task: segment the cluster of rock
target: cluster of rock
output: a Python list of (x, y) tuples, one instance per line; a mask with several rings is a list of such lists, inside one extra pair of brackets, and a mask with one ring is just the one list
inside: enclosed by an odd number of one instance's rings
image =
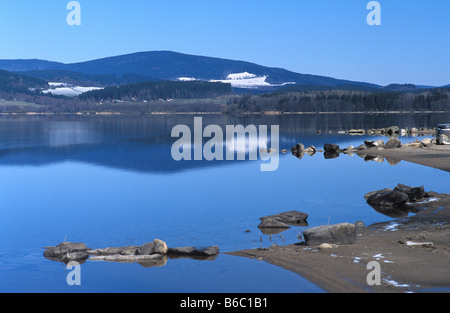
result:
[(419, 201), (429, 199), (431, 195), (435, 196), (437, 195), (425, 191), (423, 186), (417, 187), (412, 187), (401, 184), (399, 184), (393, 189), (388, 188), (367, 193), (364, 197), (369, 205), (379, 212), (388, 216), (398, 218), (407, 216), (411, 212), (416, 212), (419, 210), (413, 205)]
[[(355, 153), (363, 157), (367, 157), (365, 156), (364, 151), (389, 149), (410, 148), (416, 149), (419, 148), (431, 147), (437, 145), (437, 139), (425, 138), (422, 140), (417, 139), (413, 142), (408, 143), (404, 144), (398, 139), (392, 136), (386, 143), (382, 140), (371, 141), (369, 140), (364, 141), (364, 143), (357, 147), (351, 146), (345, 148), (341, 148), (337, 145), (333, 144), (324, 144), (324, 157), (327, 159), (336, 158), (342, 153), (352, 155)], [(373, 159), (370, 155), (369, 158), (371, 160)]]
[[(299, 143), (294, 146), (290, 150), (294, 156), (300, 159), (306, 154), (312, 156), (319, 152), (324, 152), (324, 157), (328, 159), (336, 158), (342, 153), (351, 155), (355, 153), (363, 154), (363, 150), (376, 150), (406, 148), (420, 148), (429, 147), (441, 144), (449, 140), (446, 135), (439, 135), (442, 137), (436, 138), (424, 138), (422, 141), (417, 139), (413, 142), (404, 144), (394, 135), (400, 135), (404, 133), (415, 134), (435, 134), (435, 130), (419, 129), (415, 128), (409, 129), (401, 129), (395, 125), (387, 128), (372, 130), (355, 129), (347, 131), (344, 133), (353, 134), (385, 135), (390, 136), (389, 141), (379, 140), (372, 141), (368, 140), (364, 141), (364, 144), (359, 145), (358, 147), (350, 146), (346, 148), (341, 148), (335, 144), (325, 144), (323, 150), (319, 150), (314, 146), (305, 147), (303, 143)], [(287, 150), (283, 150), (282, 152), (287, 152)]]
[[(356, 240), (356, 230), (360, 227), (362, 222), (358, 222), (358, 224), (344, 223), (333, 225), (322, 226), (306, 229), (303, 233), (306, 245), (315, 245), (328, 244), (322, 248), (331, 248), (338, 244), (353, 244)], [(264, 234), (274, 234), (289, 228), (292, 226), (308, 226), (307, 219), (309, 214), (297, 211), (289, 211), (274, 215), (266, 216), (260, 218), (261, 222), (258, 227)]]
[(363, 129), (353, 129), (341, 132), (346, 133), (352, 135), (360, 135), (383, 136), (390, 136), (388, 137), (397, 136), (405, 136), (409, 135), (411, 136), (430, 135), (436, 133), (435, 129), (415, 128), (407, 129), (409, 128), (401, 128), (397, 126), (391, 126), (386, 128), (370, 129), (367, 130)]
[(293, 155), (300, 159), (303, 158), (304, 154), (307, 154), (311, 156), (315, 155), (316, 153), (321, 151), (322, 150), (317, 150), (315, 146), (312, 145), (306, 148), (304, 146), (302, 143), (299, 143), (292, 147), (291, 151)]
[[(385, 189), (372, 192), (365, 195), (365, 199), (370, 206), (380, 209), (381, 213), (391, 212), (401, 209), (401, 214), (396, 213), (388, 215), (394, 217), (403, 217), (409, 213), (414, 207), (410, 204), (421, 203), (427, 199), (434, 199), (440, 195), (432, 192), (426, 192), (423, 186), (417, 187), (411, 187), (403, 184), (399, 184), (393, 189)], [(340, 245), (345, 245), (354, 244), (357, 239), (357, 231), (366, 227), (362, 221), (354, 223), (342, 223), (331, 225), (327, 225), (310, 228), (303, 231), (303, 237), (307, 246), (317, 246), (321, 249), (327, 249), (336, 248)], [(267, 232), (270, 234), (278, 230), (284, 230), (288, 228), (292, 225), (308, 226), (307, 219), (309, 214), (297, 211), (291, 211), (263, 217), (260, 218), (261, 222), (259, 226), (263, 233)], [(337, 149), (330, 145), (329, 149)]]
[(187, 257), (197, 259), (210, 259), (216, 257), (219, 253), (219, 249), (217, 246), (203, 247), (185, 247), (169, 248), (165, 242), (156, 238), (154, 241), (140, 246), (112, 247), (100, 249), (90, 249), (83, 243), (76, 243), (64, 242), (54, 247), (46, 247), (43, 256), (50, 260), (68, 263), (72, 261), (83, 262), (88, 259), (94, 261), (122, 262), (131, 263), (136, 262), (146, 266), (161, 266), (166, 264), (168, 258), (174, 258)]

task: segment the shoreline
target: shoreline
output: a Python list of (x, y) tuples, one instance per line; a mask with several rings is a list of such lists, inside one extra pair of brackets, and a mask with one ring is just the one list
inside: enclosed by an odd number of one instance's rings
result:
[(376, 115), (409, 114), (450, 114), (450, 111), (371, 111), (367, 112), (361, 111), (352, 111), (308, 112), (279, 112), (275, 111), (257, 112), (244, 112), (236, 113), (230, 112), (230, 113), (218, 111), (204, 112), (163, 112), (159, 111), (140, 113), (142, 112), (127, 112), (113, 111), (73, 112), (75, 113), (67, 112), (39, 112), (30, 111), (26, 112), (0, 112), (0, 116), (23, 116), (46, 115), (52, 115), (59, 116), (57, 115), (94, 116), (103, 116), (126, 115), (150, 115), (148, 116), (157, 115), (208, 115), (241, 116), (257, 115), (268, 116), (299, 115), (333, 115), (337, 114), (350, 115)]
[[(307, 246), (302, 242), (285, 246), (272, 246), (268, 248), (244, 250), (226, 253), (230, 255), (263, 261), (296, 273), (330, 293), (393, 293), (416, 292), (450, 292), (450, 194), (444, 197), (416, 215), (387, 222), (374, 224), (357, 231), (357, 238), (356, 243), (349, 245), (342, 245), (329, 249), (321, 249), (317, 246)], [(372, 269), (367, 269), (368, 263), (374, 261), (379, 262), (381, 271), (381, 285), (370, 286), (366, 281)], [(407, 242), (415, 242), (417, 246), (408, 246)]]
[(442, 146), (436, 145), (435, 146), (420, 148), (413, 148), (403, 147), (395, 149), (371, 150), (370, 149), (354, 152), (359, 155), (366, 155), (376, 157), (378, 156), (393, 160), (404, 161), (421, 165), (445, 171), (450, 172), (450, 145), (444, 145)]
[[(439, 197), (437, 201), (415, 204), (418, 210), (416, 215), (376, 224), (358, 230), (356, 243), (349, 245), (341, 245), (328, 249), (321, 249), (317, 246), (306, 246), (304, 242), (283, 246), (273, 246), (261, 249), (251, 249), (231, 252), (227, 254), (263, 261), (296, 273), (330, 293), (393, 293), (416, 292), (450, 292), (450, 194), (436, 194), (431, 192), (432, 197)], [(366, 155), (378, 156), (410, 162), (450, 172), (450, 146), (435, 146), (423, 148), (403, 148), (379, 150), (365, 150), (357, 153)], [(370, 261), (376, 261), (380, 264), (382, 281), (381, 285), (369, 286), (367, 278), (371, 271), (366, 268)], [(409, 241), (418, 245), (412, 246), (405, 245)]]

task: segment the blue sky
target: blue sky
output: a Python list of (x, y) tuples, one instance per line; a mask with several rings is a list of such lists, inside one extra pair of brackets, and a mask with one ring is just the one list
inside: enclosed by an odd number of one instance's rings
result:
[(130, 0), (126, 1), (104, 0), (78, 0), (81, 6), (81, 26), (69, 26), (65, 20), (69, 12), (66, 7), (69, 0), (1, 0), (0, 5), (0, 59), (35, 58), (68, 63), (141, 51), (168, 50), (192, 54), (248, 61), (268, 66), (285, 68), (296, 72), (329, 76), (338, 78), (370, 82), (385, 85), (391, 83), (412, 83), (424, 85), (445, 85), (450, 83), (450, 0), (379, 0), (381, 7), (381, 26), (369, 26), (366, 21), (368, 0), (186, 0)]

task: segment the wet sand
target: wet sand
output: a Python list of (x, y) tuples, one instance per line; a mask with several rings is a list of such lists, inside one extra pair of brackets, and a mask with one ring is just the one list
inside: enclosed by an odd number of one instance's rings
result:
[(422, 165), (450, 172), (450, 145), (445, 145), (441, 146), (435, 146), (424, 148), (408, 148), (404, 147), (396, 149), (370, 150), (366, 150), (357, 152), (357, 154), (362, 155), (379, 156), (393, 160), (398, 160), (405, 161)]
[[(431, 191), (432, 200), (413, 205), (420, 211), (415, 215), (384, 223), (375, 224), (359, 230), (356, 243), (351, 245), (342, 245), (329, 249), (320, 249), (316, 246), (307, 246), (302, 242), (285, 246), (273, 246), (269, 248), (237, 251), (228, 254), (267, 262), (299, 274), (329, 293), (365, 293), (430, 292), (450, 292), (450, 194), (434, 195)], [(396, 159), (450, 171), (450, 146), (437, 146), (430, 148), (422, 148), (418, 149), (404, 148), (374, 151), (363, 151), (367, 155), (371, 154)], [(371, 276), (373, 268), (366, 268), (370, 261), (377, 261), (381, 270), (381, 285), (370, 285), (366, 278)]]

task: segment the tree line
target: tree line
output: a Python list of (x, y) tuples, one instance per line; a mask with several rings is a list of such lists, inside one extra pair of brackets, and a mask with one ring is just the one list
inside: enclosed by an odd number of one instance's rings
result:
[(271, 111), (284, 112), (363, 112), (412, 111), (450, 111), (450, 87), (419, 91), (421, 92), (409, 92), (405, 93), (397, 92), (374, 92), (343, 90), (335, 90), (295, 92), (265, 94), (261, 95), (253, 95), (249, 94), (237, 97), (227, 106), (225, 112), (230, 113), (261, 112)]
[(149, 81), (147, 82), (109, 87), (99, 90), (94, 90), (83, 94), (78, 97), (81, 100), (102, 101), (115, 100), (148, 101), (152, 101), (160, 99), (196, 99), (213, 98), (232, 93), (232, 89), (230, 84), (219, 83), (199, 81), (163, 81), (159, 82)]

